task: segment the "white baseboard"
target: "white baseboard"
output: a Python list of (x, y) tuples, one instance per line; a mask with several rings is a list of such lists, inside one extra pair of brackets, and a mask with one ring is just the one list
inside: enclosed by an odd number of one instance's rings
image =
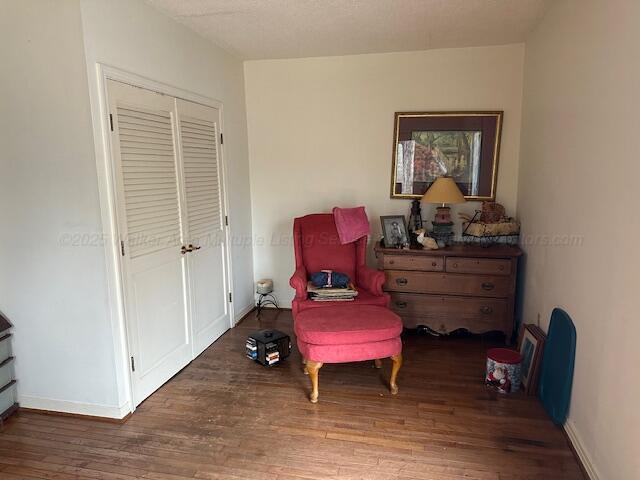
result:
[(25, 395), (19, 395), (18, 401), (21, 407), (39, 410), (100, 417), (117, 419), (121, 419), (128, 415), (132, 410), (129, 401), (121, 406), (114, 406), (86, 403), (44, 398)]
[(590, 480), (600, 480), (600, 476), (597, 471), (594, 464), (585, 448), (583, 443), (572, 421), (568, 419), (564, 426), (564, 428)]
[(238, 309), (234, 312), (234, 325), (235, 325), (246, 315), (252, 310), (256, 307), (254, 306), (256, 305), (250, 304), (246, 306)]

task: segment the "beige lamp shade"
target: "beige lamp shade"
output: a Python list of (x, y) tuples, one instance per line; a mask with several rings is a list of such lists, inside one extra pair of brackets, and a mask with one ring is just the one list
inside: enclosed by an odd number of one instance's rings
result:
[(454, 181), (452, 177), (439, 177), (429, 188), (422, 197), (422, 201), (429, 203), (442, 204), (452, 204), (463, 203), (466, 201), (462, 193)]

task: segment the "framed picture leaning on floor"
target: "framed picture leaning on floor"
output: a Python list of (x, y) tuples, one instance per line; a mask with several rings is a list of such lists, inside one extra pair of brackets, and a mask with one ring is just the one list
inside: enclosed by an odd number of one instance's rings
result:
[(538, 380), (546, 336), (542, 330), (537, 326), (533, 324), (522, 325), (518, 349), (522, 356), (521, 373), (521, 384), (527, 394), (532, 395), (537, 393)]

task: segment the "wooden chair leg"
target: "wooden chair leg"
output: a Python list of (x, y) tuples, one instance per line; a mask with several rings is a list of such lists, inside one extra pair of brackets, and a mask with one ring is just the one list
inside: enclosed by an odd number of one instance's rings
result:
[(390, 392), (394, 395), (398, 393), (398, 387), (396, 381), (398, 373), (402, 365), (402, 354), (398, 354), (390, 357), (392, 361), (392, 368), (390, 380)]
[(306, 364), (307, 360), (304, 358), (302, 358), (302, 369), (304, 374), (307, 375), (308, 375), (307, 369), (306, 368)]
[(382, 360), (380, 359), (375, 359), (374, 361), (374, 365), (376, 369), (381, 369), (382, 367)]
[(322, 367), (323, 363), (310, 360), (306, 360), (306, 370), (310, 378), (312, 390), (311, 389), (310, 399), (311, 403), (317, 403), (319, 394), (318, 389), (318, 370)]

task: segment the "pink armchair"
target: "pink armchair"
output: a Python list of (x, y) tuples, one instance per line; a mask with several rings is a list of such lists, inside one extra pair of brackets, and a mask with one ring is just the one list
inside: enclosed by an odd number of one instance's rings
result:
[(366, 266), (366, 236), (356, 242), (344, 245), (340, 243), (334, 219), (332, 214), (311, 214), (294, 220), (293, 232), (296, 270), (290, 280), (291, 287), (295, 289), (295, 297), (292, 303), (292, 308), (294, 316), (299, 312), (307, 308), (332, 306), (339, 302), (315, 302), (307, 298), (307, 286), (309, 275), (322, 270), (329, 269), (347, 274), (357, 287), (359, 294), (355, 301), (350, 303), (358, 305), (374, 305), (388, 307), (390, 299), (389, 295), (383, 292), (382, 287), (385, 281), (384, 273)]
[[(381, 367), (381, 359), (388, 357), (393, 361), (389, 386), (392, 394), (396, 394), (398, 390), (396, 379), (402, 363), (402, 343), (400, 338), (402, 323), (399, 317), (388, 308), (390, 297), (381, 290), (385, 280), (382, 272), (367, 267), (365, 263), (366, 237), (344, 246), (340, 242), (332, 214), (314, 214), (294, 219), (294, 243), (296, 270), (289, 282), (296, 292), (292, 307), (297, 344), (305, 365), (305, 372), (310, 376), (312, 389), (310, 399), (314, 404), (318, 399), (318, 372), (324, 363), (335, 363), (374, 360), (377, 368)], [(347, 274), (355, 284), (359, 294), (353, 302), (317, 302), (308, 299), (307, 286), (309, 274), (328, 269)]]

